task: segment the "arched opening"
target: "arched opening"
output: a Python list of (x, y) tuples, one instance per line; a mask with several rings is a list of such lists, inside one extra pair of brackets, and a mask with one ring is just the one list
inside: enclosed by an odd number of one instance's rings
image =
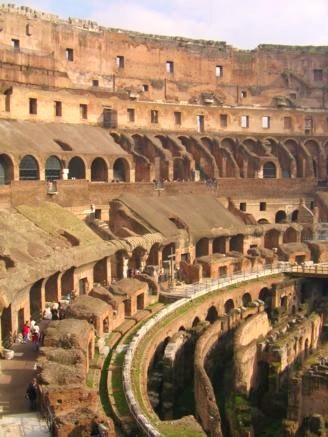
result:
[(65, 272), (64, 272), (62, 276), (61, 277), (61, 286), (62, 296), (65, 297), (65, 296), (70, 297), (71, 294), (74, 288), (74, 267), (72, 267)]
[(269, 224), (269, 221), (266, 219), (259, 219), (258, 222), (258, 224), (264, 224), (262, 225), (266, 224)]
[(173, 179), (182, 181), (183, 180), (189, 179), (190, 173), (190, 163), (188, 160), (181, 158), (175, 158), (173, 162)]
[(30, 305), (30, 311), (31, 319), (38, 321), (40, 320), (42, 313), (42, 287), (43, 279), (41, 279), (31, 286), (29, 295)]
[(94, 265), (93, 272), (93, 277), (94, 283), (98, 283), (103, 285), (104, 286), (108, 285), (107, 282), (107, 273), (108, 275), (107, 268), (108, 268), (107, 263), (107, 258), (104, 258), (100, 260)]
[(312, 240), (313, 238), (313, 233), (312, 229), (308, 228), (304, 228), (301, 233), (301, 239), (302, 243), (304, 241)]
[(247, 292), (243, 294), (242, 298), (242, 302), (243, 306), (247, 306), (251, 303), (252, 299), (251, 294)]
[(39, 180), (39, 166), (37, 161), (34, 157), (30, 155), (25, 155), (20, 162), (19, 171), (19, 179), (22, 180)]
[(144, 293), (142, 293), (137, 296), (137, 310), (143, 310), (145, 306), (144, 297)]
[(2, 185), (9, 184), (12, 179), (13, 181), (13, 172), (14, 174), (12, 160), (6, 155), (1, 153), (0, 158), (0, 185)]
[(49, 157), (46, 161), (45, 168), (45, 179), (48, 181), (57, 180), (61, 178), (61, 174), (62, 166), (60, 161), (55, 155)]
[(91, 181), (96, 181), (100, 182), (100, 181), (104, 182), (108, 182), (108, 168), (106, 163), (104, 159), (99, 157), (93, 160), (91, 167)]
[(271, 312), (272, 302), (271, 293), (269, 289), (270, 288), (265, 287), (263, 288), (262, 288), (259, 294), (259, 299), (263, 301), (264, 303), (265, 310), (266, 310), (268, 314)]
[(235, 307), (234, 302), (232, 299), (229, 299), (225, 302), (224, 306), (224, 310), (226, 314), (229, 314), (234, 308)]
[(195, 327), (200, 324), (200, 320), (199, 317), (195, 317), (192, 323), (192, 327)]
[(283, 243), (292, 243), (297, 242), (298, 238), (298, 233), (294, 228), (290, 227), (284, 232), (283, 239)]
[(139, 272), (143, 271), (144, 268), (146, 263), (145, 262), (145, 258), (147, 253), (146, 249), (142, 248), (143, 247), (137, 246), (133, 251), (128, 263), (129, 271), (129, 272), (128, 276), (132, 276), (139, 271)]
[(85, 165), (82, 159), (78, 157), (73, 157), (70, 161), (68, 166), (69, 170), (69, 178), (72, 179), (85, 179), (86, 177), (86, 172)]
[(59, 273), (57, 273), (49, 277), (45, 284), (45, 298), (46, 302), (57, 302), (59, 301), (59, 297), (58, 280)]
[(291, 221), (293, 222), (297, 222), (298, 220), (299, 211), (298, 210), (294, 210), (292, 213), (291, 217)]
[(280, 210), (276, 213), (275, 218), (275, 223), (287, 223), (287, 216), (285, 211), (281, 210)]
[(209, 253), (209, 241), (207, 238), (203, 238), (197, 242), (196, 247), (196, 257), (207, 256)]
[(149, 255), (147, 261), (147, 265), (149, 265), (158, 266), (159, 264), (159, 249), (160, 251), (159, 244), (157, 243), (155, 243), (151, 248), (149, 252)]
[(3, 309), (1, 316), (1, 331), (2, 339), (5, 347), (6, 341), (11, 342), (10, 338), (12, 335), (13, 331), (12, 322), (12, 318), (11, 305), (9, 305), (9, 306)]
[(128, 271), (128, 257), (129, 259), (127, 252), (123, 250), (119, 250), (121, 251), (117, 251), (114, 257), (111, 257), (111, 268), (112, 276), (118, 280), (122, 279), (127, 277)]
[(238, 235), (231, 237), (230, 242), (230, 251), (234, 251), (238, 252), (243, 253), (244, 240), (244, 236), (242, 234), (238, 234)]
[(275, 164), (271, 162), (268, 162), (264, 164), (263, 169), (263, 178), (275, 178), (277, 177), (277, 173), (276, 166)]
[(279, 231), (275, 229), (271, 229), (271, 230), (265, 233), (264, 238), (264, 246), (266, 249), (270, 249), (277, 248), (279, 245), (279, 241), (280, 233)]
[(207, 315), (205, 320), (211, 323), (211, 324), (218, 320), (218, 314), (217, 310), (215, 306), (211, 306), (208, 310)]
[(225, 254), (226, 252), (226, 237), (219, 237), (213, 240), (213, 253), (220, 253)]
[(109, 334), (109, 318), (108, 315), (105, 319), (104, 317), (103, 324), (103, 333), (107, 334), (108, 332)]
[(130, 181), (129, 172), (129, 166), (128, 162), (124, 159), (120, 158), (114, 162), (113, 169), (113, 177), (115, 181), (125, 182), (129, 182)]
[(286, 312), (288, 308), (288, 300), (287, 296), (282, 296), (284, 297), (281, 297), (280, 301), (280, 305), (283, 310), (284, 311)]
[(179, 330), (177, 331), (181, 332), (185, 332), (186, 330), (184, 326), (180, 326)]

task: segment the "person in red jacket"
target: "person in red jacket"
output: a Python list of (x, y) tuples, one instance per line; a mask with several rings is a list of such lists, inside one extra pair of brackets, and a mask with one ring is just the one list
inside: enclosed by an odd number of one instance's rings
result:
[(30, 332), (30, 328), (29, 323), (27, 320), (23, 326), (22, 331), (23, 338), (23, 342), (26, 343), (29, 337)]

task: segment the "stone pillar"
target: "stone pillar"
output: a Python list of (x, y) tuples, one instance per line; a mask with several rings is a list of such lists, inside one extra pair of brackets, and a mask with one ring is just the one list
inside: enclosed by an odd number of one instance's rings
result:
[(243, 162), (243, 178), (247, 178), (248, 172), (248, 163), (245, 159)]
[(227, 159), (226, 157), (222, 157), (222, 164), (221, 173), (221, 177), (226, 177), (227, 171)]
[(208, 239), (208, 253), (209, 257), (211, 255), (213, 255), (213, 239)]
[(129, 182), (131, 183), (135, 183), (135, 168), (131, 168), (130, 171), (130, 175)]
[(114, 181), (114, 175), (113, 168), (108, 168), (108, 182), (112, 182), (113, 179)]
[(107, 257), (106, 260), (106, 267), (107, 273), (106, 278), (107, 284), (110, 284), (112, 280), (111, 264), (111, 260), (110, 257)]
[(174, 170), (173, 159), (170, 159), (168, 162), (168, 177), (170, 181), (171, 179), (171, 182), (174, 178)]
[(90, 167), (86, 167), (85, 173), (86, 171), (85, 178), (86, 180), (91, 181), (91, 169)]
[(231, 237), (226, 237), (225, 242), (225, 252), (224, 252), (225, 254), (230, 251), (230, 245)]
[(123, 256), (122, 259), (122, 276), (123, 278), (127, 278), (128, 276), (128, 267), (129, 257), (127, 257)]
[(149, 255), (148, 251), (147, 253), (146, 251), (144, 255), (140, 257), (140, 271), (142, 272), (144, 271), (147, 264), (147, 260)]

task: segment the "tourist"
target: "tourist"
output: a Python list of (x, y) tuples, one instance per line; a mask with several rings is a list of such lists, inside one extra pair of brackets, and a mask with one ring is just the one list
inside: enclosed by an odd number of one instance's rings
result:
[(33, 327), (32, 331), (31, 329), (32, 335), (32, 340), (33, 348), (36, 352), (39, 348), (40, 338), (40, 329), (38, 325), (36, 323)]
[(26, 396), (29, 401), (30, 401), (30, 406), (31, 410), (36, 410), (38, 393), (38, 387), (37, 383), (36, 378), (33, 378), (33, 379), (29, 385), (28, 386), (26, 392)]
[(44, 311), (43, 312), (43, 319), (50, 320), (52, 319), (52, 315), (51, 311), (49, 307), (46, 307)]
[(23, 326), (22, 330), (23, 342), (24, 343), (26, 343), (28, 341), (30, 333), (30, 328), (29, 323), (27, 320)]

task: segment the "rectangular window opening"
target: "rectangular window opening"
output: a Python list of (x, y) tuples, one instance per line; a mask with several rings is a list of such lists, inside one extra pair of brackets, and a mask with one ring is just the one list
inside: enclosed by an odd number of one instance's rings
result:
[(29, 114), (31, 114), (36, 115), (37, 113), (37, 99), (35, 98), (29, 98)]
[(247, 206), (246, 202), (241, 202), (239, 207), (240, 211), (246, 212)]
[(72, 62), (74, 61), (74, 50), (71, 48), (66, 48), (65, 54), (66, 58), (67, 61)]
[(84, 120), (88, 118), (88, 105), (86, 104), (80, 104), (80, 115), (81, 119), (85, 119)]
[(62, 102), (60, 101), (55, 101), (55, 116), (57, 117), (61, 117), (62, 115)]
[(217, 79), (218, 78), (219, 78), (223, 76), (223, 66), (221, 65), (216, 65), (215, 71)]
[(291, 129), (292, 127), (292, 118), (290, 116), (286, 116), (285, 118), (284, 116), (284, 129)]
[(323, 79), (323, 70), (321, 69), (314, 69), (313, 72), (313, 77), (314, 81), (322, 81)]
[(5, 110), (6, 112), (10, 112), (11, 110), (11, 102), (12, 88), (8, 88), (4, 93), (5, 97)]
[(262, 119), (262, 128), (265, 129), (269, 129), (270, 127), (270, 117), (268, 116), (263, 116)]
[(149, 90), (149, 85), (147, 84), (143, 84), (142, 87), (143, 92), (148, 92)]
[(128, 108), (127, 111), (128, 117), (128, 121), (131, 122), (135, 122), (135, 109), (133, 108)]
[(205, 120), (204, 115), (197, 115), (197, 129), (199, 133), (200, 133), (204, 132), (205, 128)]
[(175, 125), (176, 125), (180, 126), (182, 123), (182, 116), (181, 112), (176, 111), (175, 113), (174, 111), (174, 115)]
[(266, 211), (267, 207), (267, 206), (266, 202), (260, 202), (260, 211)]
[(242, 116), (241, 117), (241, 127), (244, 128), (249, 128), (249, 117), (248, 115), (244, 115)]
[(20, 40), (18, 39), (12, 39), (11, 42), (12, 46), (15, 50), (19, 50), (20, 48)]
[(172, 61), (166, 61), (166, 72), (172, 74), (174, 73), (174, 62)]
[(246, 98), (247, 96), (247, 91), (246, 90), (242, 90), (241, 93), (241, 98)]
[(159, 115), (157, 110), (151, 110), (151, 123), (156, 124), (158, 123)]
[(92, 81), (92, 86), (95, 87), (99, 87), (99, 80), (95, 79), (93, 80)]
[(125, 61), (124, 56), (123, 56), (120, 55), (116, 57), (116, 67), (119, 69), (124, 69), (125, 65)]
[(314, 126), (313, 118), (311, 117), (306, 117), (304, 121), (304, 133), (307, 135), (311, 135), (313, 134)]
[(226, 128), (228, 125), (228, 118), (227, 114), (220, 114), (220, 127), (222, 128)]

